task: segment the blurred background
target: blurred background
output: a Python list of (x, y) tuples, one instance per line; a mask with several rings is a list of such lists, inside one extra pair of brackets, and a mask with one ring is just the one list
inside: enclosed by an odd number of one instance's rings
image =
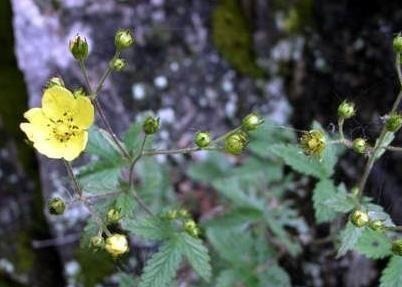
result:
[[(54, 193), (63, 193), (64, 171), (59, 163), (35, 154), (18, 127), (24, 111), (39, 104), (43, 88), (49, 78), (60, 75), (71, 89), (85, 85), (79, 69), (68, 51), (68, 40), (78, 32), (87, 37), (90, 47), (90, 56), (87, 62), (90, 80), (95, 83), (101, 76), (114, 51), (113, 38), (117, 28), (133, 28), (136, 40), (135, 48), (123, 52), (129, 66), (123, 73), (114, 73), (107, 82), (100, 98), (116, 132), (120, 135), (139, 114), (152, 109), (162, 120), (162, 130), (159, 136), (160, 147), (189, 145), (196, 130), (210, 130), (218, 134), (238, 124), (242, 117), (254, 109), (281, 125), (307, 130), (313, 120), (318, 120), (329, 133), (334, 131), (337, 105), (345, 98), (357, 103), (358, 115), (345, 126), (347, 135), (375, 138), (380, 126), (380, 117), (389, 109), (398, 90), (391, 39), (402, 30), (402, 1), (253, 0), (5, 0), (0, 0), (0, 274), (0, 286), (81, 286), (67, 282), (81, 270), (81, 282), (90, 287), (102, 281), (101, 270), (91, 265), (91, 258), (77, 253), (80, 231), (87, 213), (78, 206), (60, 219), (47, 215), (45, 203)], [(293, 262), (282, 261), (283, 266), (290, 274), (294, 286), (378, 286), (378, 273), (385, 265), (383, 261), (373, 262), (354, 254), (341, 259), (323, 258), (326, 245), (305, 251)], [(402, 225), (402, 175), (401, 154), (388, 154), (377, 164), (369, 181), (367, 192), (390, 213), (396, 224)], [(346, 153), (341, 159), (336, 178), (353, 185), (361, 172), (364, 162), (362, 158), (352, 153)], [(170, 168), (175, 193), (182, 194), (193, 184), (183, 173), (185, 162), (166, 161)], [(213, 207), (214, 202), (201, 191), (193, 213), (199, 216)], [(316, 265), (314, 271), (298, 272), (306, 262)], [(327, 233), (327, 225), (313, 226), (315, 234)], [(311, 218), (311, 208), (303, 211), (306, 218)]]

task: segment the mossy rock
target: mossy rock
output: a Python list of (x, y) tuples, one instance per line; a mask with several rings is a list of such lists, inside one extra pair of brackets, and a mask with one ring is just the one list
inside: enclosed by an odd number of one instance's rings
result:
[(214, 10), (212, 17), (212, 25), (213, 41), (215, 46), (226, 60), (238, 71), (243, 74), (253, 77), (260, 77), (264, 76), (264, 72), (261, 68), (257, 66), (253, 49), (252, 37), (248, 21), (243, 13), (238, 1), (234, 0), (221, 0)]

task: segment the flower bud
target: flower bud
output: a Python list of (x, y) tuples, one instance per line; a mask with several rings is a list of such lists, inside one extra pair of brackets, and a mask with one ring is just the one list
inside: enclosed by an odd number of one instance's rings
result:
[(107, 217), (106, 219), (108, 224), (114, 224), (119, 222), (119, 221), (122, 217), (120, 210), (121, 209), (110, 208), (107, 213)]
[(113, 234), (106, 239), (105, 246), (105, 250), (114, 257), (117, 257), (127, 252), (129, 248), (128, 245), (127, 237), (125, 235), (119, 234)]
[(351, 223), (357, 227), (362, 227), (368, 224), (369, 220), (369, 217), (367, 213), (361, 210), (355, 210), (351, 215), (350, 219)]
[(354, 103), (349, 102), (345, 100), (338, 106), (338, 117), (342, 119), (348, 119), (354, 116), (356, 112)]
[(399, 33), (398, 35), (394, 37), (393, 42), (393, 48), (395, 52), (396, 53), (400, 53), (398, 54), (402, 53), (402, 37)]
[(115, 45), (118, 50), (126, 49), (127, 48), (131, 47), (134, 43), (134, 38), (130, 30), (126, 29), (120, 29), (122, 30), (118, 30), (115, 35)]
[(399, 130), (401, 128), (402, 124), (402, 114), (398, 113), (394, 112), (396, 113), (392, 113), (389, 115), (388, 116), (386, 120), (385, 126), (388, 132), (395, 132)]
[(96, 250), (101, 249), (104, 247), (105, 243), (105, 241), (102, 236), (93, 236), (92, 238), (91, 236), (90, 242), (90, 246)]
[(366, 140), (362, 138), (355, 138), (357, 139), (353, 140), (352, 147), (354, 151), (361, 154), (365, 153), (367, 147)]
[(177, 218), (178, 214), (177, 210), (174, 209), (172, 210), (167, 211), (164, 215), (164, 217), (170, 220), (173, 220)]
[(392, 243), (391, 251), (392, 251), (394, 255), (401, 256), (402, 256), (402, 239), (396, 239), (398, 240), (394, 240)]
[(248, 114), (247, 116), (243, 118), (242, 123), (242, 127), (247, 131), (251, 131), (257, 129), (262, 123), (263, 125), (264, 119), (257, 113), (253, 113), (255, 112)]
[(114, 70), (115, 71), (119, 72), (123, 70), (126, 66), (127, 63), (125, 59), (121, 58), (115, 58), (111, 60), (109, 64), (110, 68)]
[(61, 198), (57, 197), (53, 198), (48, 201), (48, 209), (50, 214), (55, 215), (60, 215), (64, 213), (65, 209), (65, 203)]
[(49, 80), (48, 81), (46, 85), (46, 89), (48, 89), (52, 87), (57, 86), (65, 87), (64, 80), (63, 82), (62, 78), (58, 77), (53, 77)]
[(326, 146), (326, 141), (324, 133), (319, 130), (309, 130), (311, 131), (304, 132), (300, 138), (300, 146), (304, 153), (305, 154), (309, 156), (312, 155), (317, 156), (321, 156)]
[(204, 148), (210, 145), (211, 141), (212, 141), (211, 136), (209, 132), (197, 132), (195, 138), (195, 144), (200, 148)]
[(370, 229), (371, 229), (375, 231), (383, 231), (384, 229), (384, 225), (383, 221), (379, 220), (372, 220), (374, 221), (370, 221), (369, 224)]
[(145, 134), (149, 135), (154, 134), (159, 130), (160, 124), (159, 118), (151, 116), (148, 116), (143, 123), (143, 130)]
[(248, 136), (245, 132), (241, 131), (238, 131), (226, 137), (224, 143), (224, 150), (229, 153), (234, 155), (238, 155), (242, 153), (246, 148), (248, 144)]
[(81, 61), (85, 60), (87, 58), (88, 54), (88, 44), (86, 38), (81, 36), (77, 34), (69, 43), (69, 48), (71, 53), (76, 60)]
[(183, 226), (185, 231), (190, 235), (194, 237), (198, 237), (199, 233), (200, 233), (198, 228), (194, 220), (190, 219), (186, 221), (185, 221)]
[(177, 211), (178, 215), (183, 218), (185, 218), (190, 217), (190, 213), (185, 209), (181, 209)]

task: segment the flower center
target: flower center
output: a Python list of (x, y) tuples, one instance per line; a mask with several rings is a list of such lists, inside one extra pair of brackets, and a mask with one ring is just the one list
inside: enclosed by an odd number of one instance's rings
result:
[(52, 124), (47, 125), (52, 128), (51, 129), (51, 133), (54, 138), (61, 143), (69, 141), (72, 137), (76, 136), (79, 130), (78, 126), (74, 124), (74, 120), (72, 114), (73, 113), (66, 111), (68, 112), (64, 112), (62, 116), (58, 119), (56, 121), (52, 120)]

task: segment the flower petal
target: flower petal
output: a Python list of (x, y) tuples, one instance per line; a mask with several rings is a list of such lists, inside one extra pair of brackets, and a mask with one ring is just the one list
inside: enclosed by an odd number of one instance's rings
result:
[(57, 159), (63, 158), (63, 154), (66, 147), (65, 144), (60, 142), (53, 138), (48, 138), (46, 139), (42, 139), (34, 141), (34, 146), (37, 150), (40, 153), (45, 155), (50, 158)]
[(65, 144), (66, 146), (62, 157), (67, 160), (71, 161), (78, 157), (81, 153), (86, 147), (88, 139), (88, 132), (84, 131), (83, 131), (78, 135), (73, 137)]
[(75, 102), (74, 116), (73, 114), (74, 123), (79, 127), (84, 129), (88, 128), (93, 124), (94, 118), (94, 108), (89, 98), (84, 96), (78, 96), (75, 98), (76, 104)]
[(55, 121), (60, 120), (65, 112), (70, 112), (74, 109), (75, 101), (73, 94), (65, 88), (60, 86), (54, 86), (50, 88), (45, 90), (42, 100), (42, 109), (45, 115), (51, 119)]

